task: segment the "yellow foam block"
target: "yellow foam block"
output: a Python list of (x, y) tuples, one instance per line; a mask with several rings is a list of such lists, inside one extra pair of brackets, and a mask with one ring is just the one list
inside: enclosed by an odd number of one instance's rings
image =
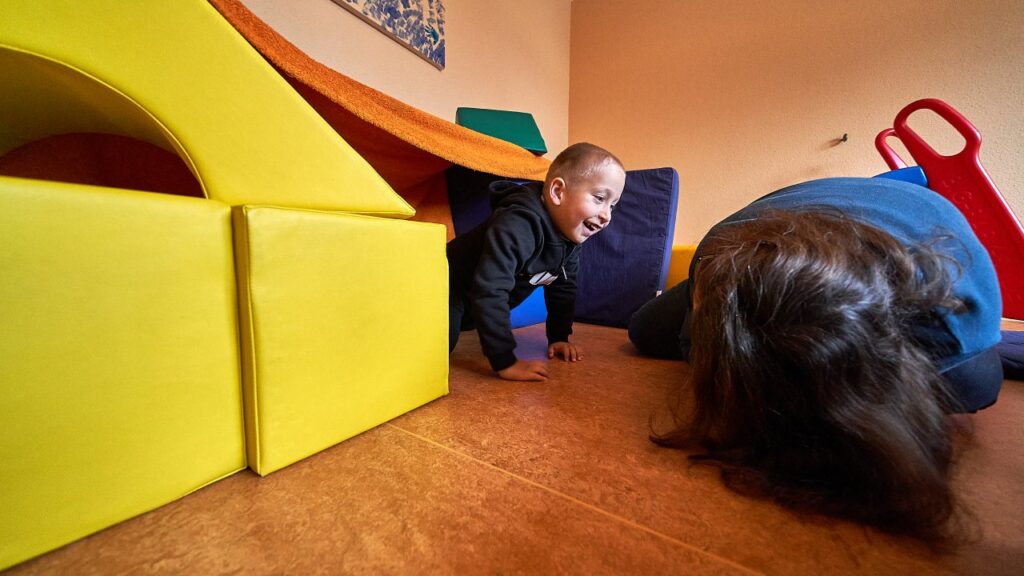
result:
[(689, 268), (695, 253), (697, 245), (673, 245), (668, 272), (664, 289), (670, 288), (689, 277)]
[(447, 266), (445, 252), (446, 230), (440, 225), (324, 212), (249, 206), (234, 210), (236, 251), (242, 316), (243, 365), (248, 463), (257, 472), (264, 475), (333, 445), (447, 393)]
[(214, 201), (0, 177), (0, 390), (0, 569), (8, 566), (178, 498), (244, 467), (242, 408), (236, 327), (237, 317), (229, 207)]
[(208, 197), (234, 205), (264, 203), (409, 217), (415, 211), (352, 149), (206, 0), (3, 0), (0, 31), (0, 79), (0, 154), (34, 139), (72, 131), (111, 130), (174, 149), (192, 169)]

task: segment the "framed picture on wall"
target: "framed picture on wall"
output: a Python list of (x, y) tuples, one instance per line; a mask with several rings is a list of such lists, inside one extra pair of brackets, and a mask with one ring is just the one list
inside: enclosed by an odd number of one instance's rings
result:
[(332, 0), (337, 4), (343, 7), (442, 71), (445, 66), (445, 39), (444, 24), (445, 14), (442, 0)]

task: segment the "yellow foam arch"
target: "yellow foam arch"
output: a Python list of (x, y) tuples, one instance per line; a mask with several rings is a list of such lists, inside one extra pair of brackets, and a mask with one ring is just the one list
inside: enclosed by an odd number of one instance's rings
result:
[(232, 204), (271, 204), (402, 217), (412, 216), (414, 211), (207, 2), (200, 0), (156, 0), (138, 3), (118, 0), (5, 0), (0, 25), (0, 77), (18, 80), (0, 89), (0, 154), (39, 137), (89, 128), (135, 136), (178, 153), (194, 173), (208, 197)]
[(170, 130), (148, 111), (125, 94), (81, 71), (45, 57), (15, 49), (0, 49), (0, 76), (6, 80), (0, 93), (0, 157), (22, 145), (42, 140), (50, 136), (69, 133), (96, 133), (128, 135), (153, 144), (180, 156), (196, 177), (203, 188), (201, 177), (193, 166), (187, 150), (180, 145)]

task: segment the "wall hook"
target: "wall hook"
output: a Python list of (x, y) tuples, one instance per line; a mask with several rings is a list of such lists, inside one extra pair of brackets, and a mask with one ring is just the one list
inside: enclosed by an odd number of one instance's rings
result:
[(828, 141), (826, 144), (827, 147), (834, 147), (848, 141), (849, 138), (848, 133), (844, 133), (841, 137), (834, 138)]

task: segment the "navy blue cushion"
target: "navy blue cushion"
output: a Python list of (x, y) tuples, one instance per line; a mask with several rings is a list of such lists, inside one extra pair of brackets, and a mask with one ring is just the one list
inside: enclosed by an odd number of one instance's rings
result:
[(621, 327), (627, 326), (631, 314), (662, 290), (666, 279), (673, 241), (678, 191), (678, 173), (672, 168), (653, 169), (628, 171), (623, 195), (613, 214), (611, 225), (585, 243), (582, 250), (575, 319), (582, 322)]
[(458, 236), (470, 231), (488, 218), (492, 210), (489, 187), (492, 182), (505, 179), (494, 175), (469, 169), (461, 166), (456, 165), (446, 170), (446, 184), (455, 235)]
[(1001, 361), (1005, 378), (1016, 380), (1024, 380), (1024, 331), (1004, 331), (1001, 331), (1001, 341), (996, 345), (996, 349)]

